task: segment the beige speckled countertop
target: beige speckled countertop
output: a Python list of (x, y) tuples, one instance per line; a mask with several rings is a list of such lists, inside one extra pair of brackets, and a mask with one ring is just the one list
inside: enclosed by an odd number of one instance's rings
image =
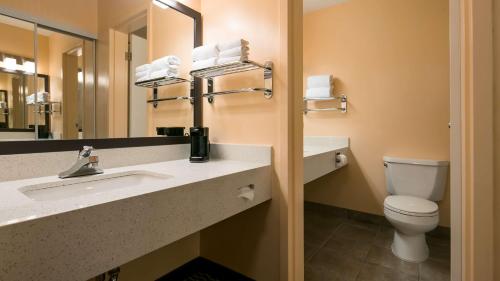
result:
[[(222, 145), (213, 146), (212, 160), (205, 163), (191, 163), (186, 159), (106, 169), (106, 174), (130, 171), (145, 171), (163, 174), (171, 176), (151, 185), (141, 185), (114, 189), (96, 194), (90, 194), (60, 199), (37, 201), (27, 197), (18, 190), (23, 186), (63, 180), (53, 176), (0, 182), (0, 280), (52, 280), (86, 280), (115, 267), (153, 251), (252, 207), (271, 199), (271, 146)], [(241, 190), (250, 186), (255, 189), (255, 197), (251, 200), (240, 198)]]
[(348, 163), (342, 164), (336, 163), (336, 154), (339, 153), (346, 155), (349, 147), (349, 137), (324, 136), (304, 136), (304, 184), (312, 181), (346, 165)]

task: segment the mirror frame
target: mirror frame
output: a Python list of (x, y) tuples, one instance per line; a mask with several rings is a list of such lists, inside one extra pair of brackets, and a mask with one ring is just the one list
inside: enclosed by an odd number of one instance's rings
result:
[[(50, 140), (10, 141), (0, 142), (0, 155), (19, 154), (36, 153), (79, 150), (83, 145), (90, 145), (97, 149), (119, 148), (149, 146), (165, 145), (186, 144), (190, 143), (190, 139), (187, 135), (182, 137), (150, 137), (128, 138), (87, 139), (63, 140)], [(171, 8), (193, 19), (194, 23), (194, 47), (202, 46), (202, 18), (201, 13), (183, 4), (173, 0), (161, 0)], [(190, 94), (194, 98), (193, 113), (193, 126), (202, 126), (203, 122), (202, 118), (203, 114), (202, 108), (203, 104), (202, 95), (202, 90), (203, 84), (201, 79), (198, 78), (194, 79), (194, 86)], [(0, 10), (0, 14), (31, 22), (40, 27), (52, 29), (62, 32), (66, 32), (76, 36), (87, 37), (88, 39), (97, 40), (87, 36), (83, 36), (54, 27), (49, 26), (21, 16), (17, 14)]]

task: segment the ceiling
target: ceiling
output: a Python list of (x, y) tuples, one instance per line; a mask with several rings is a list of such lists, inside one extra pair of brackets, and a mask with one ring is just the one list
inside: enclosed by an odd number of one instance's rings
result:
[(304, 11), (302, 12), (306, 13), (322, 9), (347, 1), (348, 0), (303, 0), (304, 2)]

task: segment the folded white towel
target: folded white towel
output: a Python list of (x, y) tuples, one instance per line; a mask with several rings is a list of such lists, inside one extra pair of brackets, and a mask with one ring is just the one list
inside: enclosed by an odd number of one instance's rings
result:
[(199, 61), (217, 57), (219, 54), (219, 49), (218, 49), (216, 44), (212, 44), (208, 45), (204, 45), (193, 49), (192, 54), (192, 60), (195, 61)]
[(136, 75), (136, 82), (140, 82), (145, 81), (151, 79), (150, 76), (151, 75), (147, 75), (138, 77)]
[(150, 64), (144, 64), (142, 65), (141, 65), (137, 67), (136, 66), (135, 72), (138, 73), (136, 72), (141, 72), (149, 70), (151, 66)]
[(218, 59), (219, 58), (214, 57), (212, 58), (206, 59), (193, 62), (192, 66), (192, 70), (197, 70), (210, 67), (217, 65)]
[(163, 69), (161, 70), (155, 71), (151, 73), (149, 78), (152, 79), (160, 78), (161, 77), (178, 77), (178, 72), (177, 70), (167, 69)]
[(173, 55), (169, 55), (157, 59), (152, 62), (151, 64), (154, 65), (162, 65), (160, 66), (169, 65), (180, 65), (181, 63), (181, 61), (179, 57)]
[(150, 74), (150, 70), (144, 70), (146, 71), (135, 72), (135, 76), (136, 78), (139, 77), (148, 76)]
[(322, 87), (324, 88), (317, 88), (307, 89), (306, 92), (306, 97), (311, 98), (324, 98), (331, 97), (331, 88), (327, 87)]
[(333, 87), (333, 79), (332, 75), (319, 75), (315, 76), (309, 76), (307, 79), (307, 88), (309, 89), (316, 88), (329, 87)]
[(218, 44), (218, 49), (221, 51), (223, 51), (231, 49), (238, 47), (247, 47), (249, 44), (249, 42), (243, 39), (235, 39), (237, 40), (233, 40), (221, 43)]
[[(37, 94), (37, 98), (36, 102), (39, 103), (48, 102), (49, 100), (49, 93), (45, 92), (38, 92)], [(28, 96), (26, 98), (26, 104), (35, 104), (35, 94), (32, 94)]]
[(233, 56), (235, 57), (230, 57), (220, 58), (217, 60), (217, 64), (220, 65), (227, 64), (229, 63), (241, 61), (248, 60), (248, 57), (246, 56)]
[(247, 47), (238, 47), (230, 49), (220, 52), (219, 56), (220, 58), (225, 57), (245, 56), (247, 56), (249, 55), (249, 48)]
[(178, 71), (179, 67), (178, 65), (172, 65), (156, 64), (152, 64), (150, 71), (151, 73), (154, 72), (162, 70), (167, 70)]

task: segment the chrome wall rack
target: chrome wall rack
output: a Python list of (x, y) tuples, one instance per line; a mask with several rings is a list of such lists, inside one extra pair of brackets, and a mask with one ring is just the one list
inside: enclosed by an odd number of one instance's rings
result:
[[(208, 98), (209, 103), (213, 103), (215, 95), (223, 95), (245, 93), (263, 93), (265, 98), (270, 99), (273, 95), (272, 80), (273, 64), (269, 61), (262, 65), (256, 62), (247, 60), (214, 66), (202, 69), (190, 71), (190, 75), (194, 78), (201, 78), (207, 80), (208, 92), (201, 95)], [(265, 88), (246, 88), (214, 92), (213, 90), (214, 86), (214, 78), (220, 76), (262, 69), (264, 70), (264, 76)]]
[[(304, 97), (304, 114), (307, 114), (308, 112), (315, 111), (339, 111), (343, 113), (347, 113), (347, 96), (343, 95), (342, 96), (336, 97), (315, 98), (312, 98)], [(313, 101), (329, 101), (332, 100), (340, 100), (340, 107), (326, 108), (309, 108), (308, 106), (308, 102)]]
[(158, 87), (176, 84), (183, 83), (191, 83), (191, 90), (192, 92), (193, 85), (192, 81), (187, 79), (175, 77), (171, 77), (165, 76), (167, 77), (162, 77), (136, 82), (135, 85), (140, 87), (153, 88), (153, 98), (146, 103), (153, 103), (154, 108), (157, 108), (159, 102), (163, 101), (182, 100), (190, 100), (191, 104), (193, 104), (193, 98), (188, 96), (173, 97), (165, 98), (158, 98)]

